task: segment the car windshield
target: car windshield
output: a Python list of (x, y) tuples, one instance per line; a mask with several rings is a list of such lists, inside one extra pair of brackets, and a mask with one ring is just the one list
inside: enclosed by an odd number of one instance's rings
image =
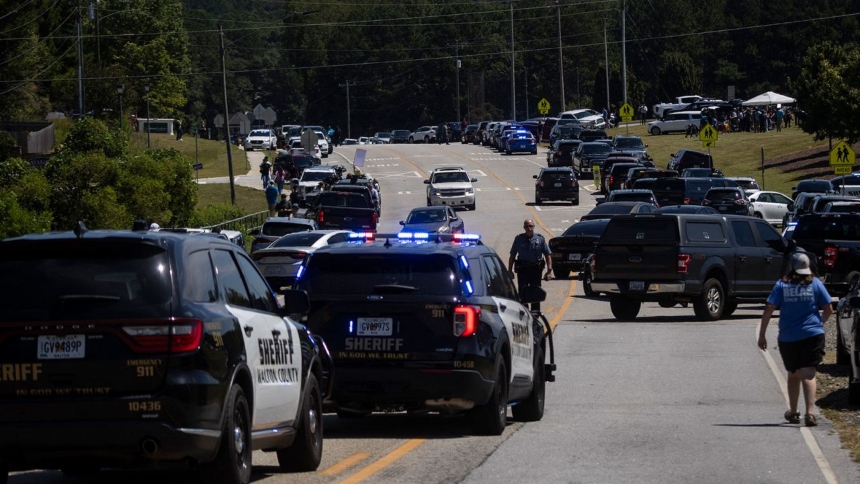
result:
[(432, 223), (446, 221), (445, 211), (441, 210), (417, 210), (411, 212), (406, 222), (410, 224)]
[(574, 116), (578, 119), (583, 119), (596, 114), (596, 113), (589, 111), (583, 111), (578, 113), (574, 113)]
[(390, 133), (386, 132), (384, 133), (376, 133), (374, 137), (386, 139), (384, 138), (390, 138)]
[(643, 193), (638, 193), (612, 192), (610, 195), (610, 201), (638, 201), (650, 203), (653, 198), (651, 194)]
[(707, 193), (706, 198), (710, 200), (737, 200), (741, 199), (741, 195), (739, 191), (735, 190), (712, 190)]
[(568, 228), (561, 236), (574, 237), (572, 236), (581, 237), (597, 237), (602, 234), (606, 226), (606, 222), (601, 220), (602, 221), (586, 221), (577, 223)]
[(322, 238), (324, 234), (305, 232), (300, 232), (287, 235), (284, 236), (275, 241), (270, 247), (309, 247)]
[(594, 214), (627, 214), (632, 212), (633, 206), (625, 204), (618, 204), (606, 203), (597, 206), (589, 212), (589, 215)]
[(639, 138), (620, 138), (616, 140), (615, 146), (618, 148), (640, 148), (644, 149), (644, 142)]
[(396, 130), (392, 132), (393, 135), (398, 136), (407, 136), (411, 133), (407, 130)]
[(470, 181), (468, 175), (464, 172), (451, 172), (447, 173), (439, 173), (435, 174), (433, 179), (433, 183), (447, 183), (468, 182)]
[(607, 153), (611, 152), (612, 148), (608, 145), (604, 143), (596, 143), (592, 144), (582, 145), (582, 153), (587, 154), (600, 154)]
[(541, 180), (546, 182), (563, 181), (569, 181), (573, 179), (573, 171), (545, 171), (540, 178)]
[(270, 136), (270, 132), (266, 130), (253, 130), (249, 135), (249, 137), (263, 137)]
[(330, 172), (307, 171), (307, 170), (303, 172), (303, 173), (300, 181), (304, 182), (311, 181), (322, 181), (334, 174)]
[(271, 237), (273, 236), (278, 237), (297, 232), (308, 231), (312, 229), (311, 225), (304, 223), (278, 222), (267, 222), (269, 223), (264, 223), (261, 231), (262, 235)]

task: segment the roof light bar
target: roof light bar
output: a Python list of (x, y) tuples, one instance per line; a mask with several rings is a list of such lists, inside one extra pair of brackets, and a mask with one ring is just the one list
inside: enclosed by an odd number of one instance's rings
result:
[(413, 240), (425, 240), (423, 241), (429, 240), (430, 234), (426, 232), (399, 232), (398, 235), (398, 239)]
[(454, 240), (461, 241), (476, 241), (481, 240), (481, 236), (478, 234), (474, 234), (458, 233), (453, 235)]

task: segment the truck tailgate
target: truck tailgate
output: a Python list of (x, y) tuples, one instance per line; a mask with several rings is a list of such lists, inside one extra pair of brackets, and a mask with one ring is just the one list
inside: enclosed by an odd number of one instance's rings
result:
[(676, 280), (678, 276), (677, 268), (678, 260), (678, 245), (653, 245), (601, 244), (595, 255), (596, 269), (593, 276), (595, 280), (630, 280), (661, 281)]

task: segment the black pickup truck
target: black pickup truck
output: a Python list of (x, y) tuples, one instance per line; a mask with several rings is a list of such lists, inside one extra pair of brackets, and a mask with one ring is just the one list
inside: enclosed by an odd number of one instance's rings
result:
[(657, 302), (663, 307), (671, 307), (679, 303), (686, 306), (691, 303), (698, 320), (713, 321), (732, 314), (741, 302), (761, 303), (766, 300), (775, 282), (783, 275), (785, 266), (796, 246), (792, 241), (787, 241), (765, 220), (744, 216), (723, 216), (688, 214), (641, 214), (613, 217), (596, 243), (591, 263), (592, 287), (594, 291), (609, 294), (611, 312), (618, 320), (627, 321), (635, 319), (643, 302)]
[(792, 237), (798, 246), (813, 254), (817, 260), (821, 278), (831, 295), (840, 297), (846, 294), (848, 287), (860, 279), (860, 213), (810, 213), (799, 216)]
[(354, 192), (326, 191), (316, 196), (312, 205), (308, 207), (305, 213), (305, 218), (315, 220), (320, 229), (335, 229), (350, 230), (360, 232), (376, 232), (378, 217), (377, 209), (363, 194)]

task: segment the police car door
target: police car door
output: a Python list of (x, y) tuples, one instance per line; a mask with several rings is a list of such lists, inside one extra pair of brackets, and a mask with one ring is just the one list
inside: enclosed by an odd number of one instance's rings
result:
[(484, 271), (487, 295), (492, 297), (511, 343), (511, 379), (514, 384), (519, 380), (529, 385), (533, 376), (532, 352), (533, 344), (533, 335), (531, 329), (532, 316), (529, 309), (524, 306), (518, 301), (515, 286), (507, 274), (503, 263), (497, 256), (485, 255), (482, 259)]
[(254, 387), (254, 401), (253, 424), (254, 429), (267, 428), (290, 423), (296, 416), (301, 390), (301, 351), (297, 351), (298, 341), (297, 330), (276, 314), (277, 304), (268, 287), (251, 261), (237, 254), (236, 258), (228, 250), (214, 250), (213, 255), (218, 272), (217, 276), (221, 292), (227, 304), (227, 309), (236, 317), (243, 336), (248, 365), (250, 369)]

